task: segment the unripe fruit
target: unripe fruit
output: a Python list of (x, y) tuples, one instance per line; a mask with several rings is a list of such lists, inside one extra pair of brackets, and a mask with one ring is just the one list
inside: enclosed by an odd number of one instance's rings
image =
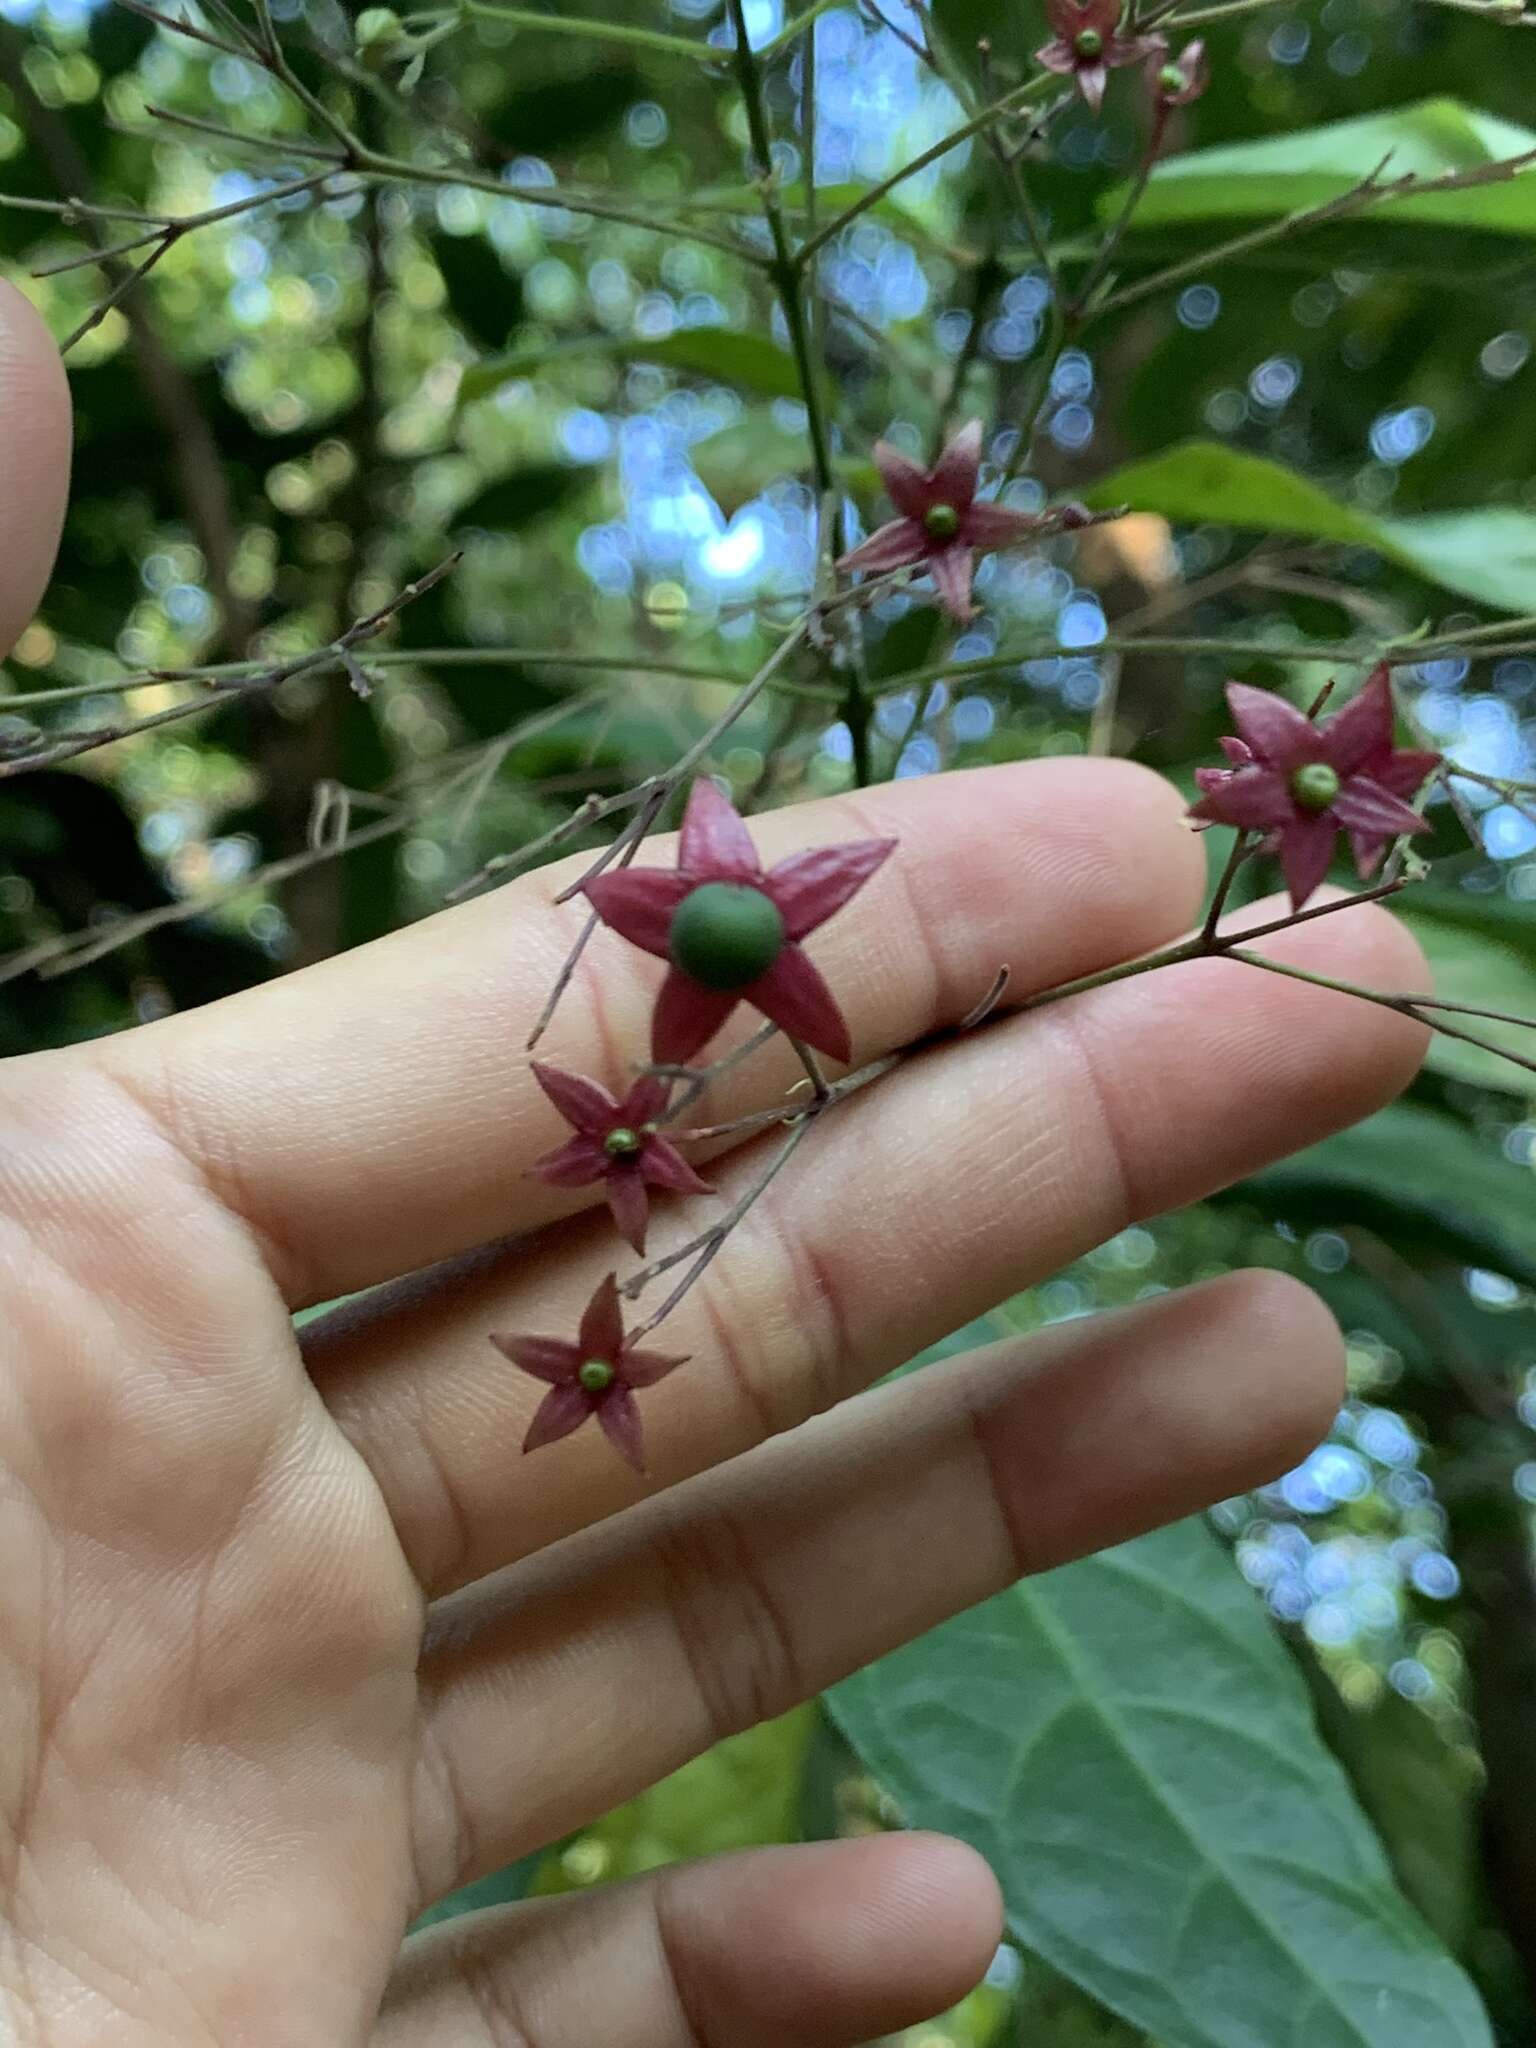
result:
[(765, 974), (777, 958), (785, 939), (783, 920), (776, 904), (763, 891), (747, 885), (712, 882), (699, 885), (678, 905), (669, 925), (669, 954), (677, 968), (704, 987), (721, 992), (743, 988)]
[(1338, 795), (1341, 786), (1340, 777), (1335, 769), (1326, 763), (1310, 763), (1297, 768), (1290, 778), (1291, 794), (1303, 809), (1316, 812), (1325, 811)]
[(354, 26), (354, 45), (358, 58), (365, 68), (374, 71), (382, 70), (390, 62), (408, 55), (411, 48), (411, 40), (400, 17), (391, 8), (369, 8), (359, 15)]

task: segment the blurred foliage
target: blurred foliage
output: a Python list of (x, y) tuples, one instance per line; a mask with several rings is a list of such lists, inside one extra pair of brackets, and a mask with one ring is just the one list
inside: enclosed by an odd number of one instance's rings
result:
[[(816, 577), (816, 506), (791, 341), (767, 283), (706, 235), (762, 236), (736, 93), (667, 49), (559, 35), (477, 19), (431, 45), (418, 70), (359, 71), (344, 9), (274, 4), (300, 84), (382, 150), (440, 168), (445, 137), (494, 188), (617, 195), (630, 220), (431, 179), (272, 199), (188, 233), (74, 351), (77, 479), (54, 586), (5, 670), (14, 710), (54, 741), (173, 709), (190, 686), (138, 671), (288, 657), (323, 643), (458, 546), (463, 562), (360, 654), (366, 696), (332, 673), (238, 695), (0, 789), (3, 1049), (63, 1043), (199, 1002), (392, 928), (557, 821), (579, 797), (666, 766), (761, 659)], [(1012, 1945), (965, 2009), (912, 2035), (923, 2048), (1266, 2048), (1304, 2010), (1309, 2045), (1486, 2041), (1464, 1965), (1503, 2044), (1536, 2031), (1536, 1584), (1529, 1545), (1536, 1494), (1536, 1122), (1526, 1073), (1447, 1036), (1405, 1104), (1192, 1212), (1128, 1231), (945, 1347), (1051, 1323), (1254, 1262), (1301, 1274), (1332, 1304), (1350, 1338), (1351, 1392), (1327, 1445), (1276, 1484), (1192, 1524), (1024, 1588), (851, 1681), (833, 1701), (735, 1739), (621, 1810), (437, 1910), (604, 1882), (717, 1848), (945, 1819), (986, 1842), (1009, 1888)], [(1231, 672), (1309, 703), (1327, 673), (1306, 647), (1438, 628), (1451, 642), (1397, 675), (1414, 723), (1464, 765), (1473, 844), (1445, 804), (1408, 917), (1455, 996), (1516, 1013), (1535, 1010), (1536, 824), (1494, 785), (1531, 776), (1536, 659), (1479, 657), (1478, 628), (1536, 606), (1533, 183), (1429, 197), (1203, 264), (1227, 240), (1370, 176), (1460, 168), (1529, 147), (1530, 37), (1418, 0), (1303, 0), (1211, 22), (1212, 90), (1178, 116), (1108, 283), (1125, 301), (1055, 364), (1031, 492), (1070, 490), (1137, 516), (982, 568), (983, 615), (956, 642), (921, 597), (884, 599), (867, 621), (877, 775), (1116, 747), (1188, 784), (1224, 727), (1219, 682)], [(1003, 424), (1022, 412), (1046, 348), (1049, 290), (1023, 223), (974, 145), (895, 187), (822, 252), (815, 359), (835, 402), (834, 476), (861, 520), (880, 503), (870, 444), (890, 431), (916, 452), (962, 406)], [(237, 207), (314, 171), (305, 109), (253, 64), (164, 33), (113, 5), (0, 0), (0, 191), (174, 213)], [(807, 187), (804, 51), (782, 44), (766, 65), (783, 205), (798, 231), (828, 219), (956, 124), (956, 103), (895, 34), (841, 6), (818, 22), (816, 157)], [(814, 649), (731, 735), (717, 766), (760, 808), (848, 786), (853, 743)], [(1101, 124), (1073, 103), (1024, 166), (1053, 250), (1070, 258), (1117, 217), (1142, 134), (1131, 81), (1117, 75)], [(935, 0), (957, 71), (1009, 86), (1045, 33), (1039, 7)], [(77, 255), (98, 226), (0, 206), (0, 262), (15, 276)], [(27, 285), (61, 335), (88, 315), (114, 273), (79, 267)], [(720, 43), (717, 8), (627, 0), (606, 21)], [(1175, 1893), (1217, 1918), (1220, 1954), (1162, 1949)], [(1214, 644), (1183, 656), (1096, 652), (1129, 623)], [(1017, 1825), (998, 1831), (997, 1781), (1012, 1772)], [(781, 29), (779, 0), (754, 0), (759, 42)], [(232, 141), (169, 123), (151, 109), (232, 128)]]

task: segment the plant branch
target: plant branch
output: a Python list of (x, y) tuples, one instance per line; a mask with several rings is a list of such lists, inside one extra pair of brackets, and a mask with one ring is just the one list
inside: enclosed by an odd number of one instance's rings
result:
[(1536, 163), (1536, 149), (1497, 162), (1427, 177), (1410, 171), (1384, 182), (1382, 175), (1390, 161), (1390, 152), (1364, 180), (1327, 202), (1294, 211), (1110, 293), (1091, 310), (1094, 320), (1156, 295), (1223, 262), (1320, 225), (1347, 218), (1396, 201), (1508, 182)]

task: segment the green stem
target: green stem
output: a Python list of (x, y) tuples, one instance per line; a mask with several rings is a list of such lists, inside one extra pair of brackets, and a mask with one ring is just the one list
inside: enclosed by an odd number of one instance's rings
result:
[(1087, 272), (1077, 285), (1071, 303), (1071, 313), (1076, 320), (1082, 318), (1095, 289), (1104, 277), (1142, 199), (1154, 167), (1167, 123), (1168, 108), (1158, 99), (1146, 145), (1123, 206), (1104, 238)]
[(1042, 73), (997, 100), (867, 190), (856, 201), (801, 244), (798, 259), (802, 265), (872, 207), (880, 203), (897, 185), (941, 158), (963, 142), (982, 132), (1001, 118), (1037, 98), (1052, 83), (1052, 74)]
[(1248, 833), (1239, 830), (1236, 835), (1225, 867), (1214, 891), (1201, 932), (1202, 939), (1208, 946), (1216, 940), (1219, 924), (1238, 873), (1253, 847)]
[(493, 4), (488, 0), (458, 0), (458, 11), (465, 16), (580, 39), (589, 39), (626, 45), (662, 55), (673, 56), (708, 65), (723, 63), (727, 54), (693, 40), (619, 22), (576, 17), (557, 13)]
[[(1411, 1018), (1444, 1036), (1472, 1045), (1528, 1072), (1536, 1073), (1536, 1061), (1496, 1044), (1486, 1038), (1425, 1013), (1431, 1003), (1415, 996), (1373, 990), (1363, 985), (1280, 962), (1235, 946), (1225, 949), (1226, 956), (1245, 964), (1283, 977), (1351, 997)], [(1525, 1025), (1529, 1019), (1503, 1019)]]
[(1218, 0), (1218, 4), (1183, 12), (1172, 9), (1160, 10), (1148, 19), (1160, 26), (1180, 30), (1259, 11), (1279, 4), (1279, 0)]
[(793, 44), (795, 40), (821, 16), (833, 7), (846, 4), (846, 0), (816, 0), (814, 4), (799, 15), (786, 23), (776, 35), (763, 45), (757, 54), (761, 62), (771, 61)]
[[(795, 253), (779, 198), (760, 67), (747, 35), (743, 0), (727, 0), (735, 40), (733, 58), (747, 116), (752, 158), (773, 250), (770, 271), (779, 297), (807, 413), (807, 428), (818, 495), (824, 498), (835, 489), (830, 441), (800, 275), (805, 259), (805, 248)], [(805, 167), (808, 181), (814, 176), (814, 166)]]
[(640, 213), (604, 196), (552, 186), (519, 186), (458, 166), (423, 165), (365, 150), (348, 166), (362, 180), (470, 189), (498, 198), (607, 220), (717, 249), (755, 267), (765, 267), (764, 259), (732, 237), (670, 218)]

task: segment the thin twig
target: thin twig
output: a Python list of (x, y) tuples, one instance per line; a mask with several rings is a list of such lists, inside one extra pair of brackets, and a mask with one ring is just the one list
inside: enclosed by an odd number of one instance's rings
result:
[(269, 691), (295, 678), (334, 665), (345, 667), (352, 649), (375, 636), (395, 615), (446, 577), (461, 558), (456, 552), (322, 648), (225, 680), (219, 677), (208, 696), (183, 702), (137, 719), (120, 720), (88, 731), (70, 733), (32, 752), (0, 762), (0, 780), (54, 766), (101, 747), (204, 713), (218, 703)]

